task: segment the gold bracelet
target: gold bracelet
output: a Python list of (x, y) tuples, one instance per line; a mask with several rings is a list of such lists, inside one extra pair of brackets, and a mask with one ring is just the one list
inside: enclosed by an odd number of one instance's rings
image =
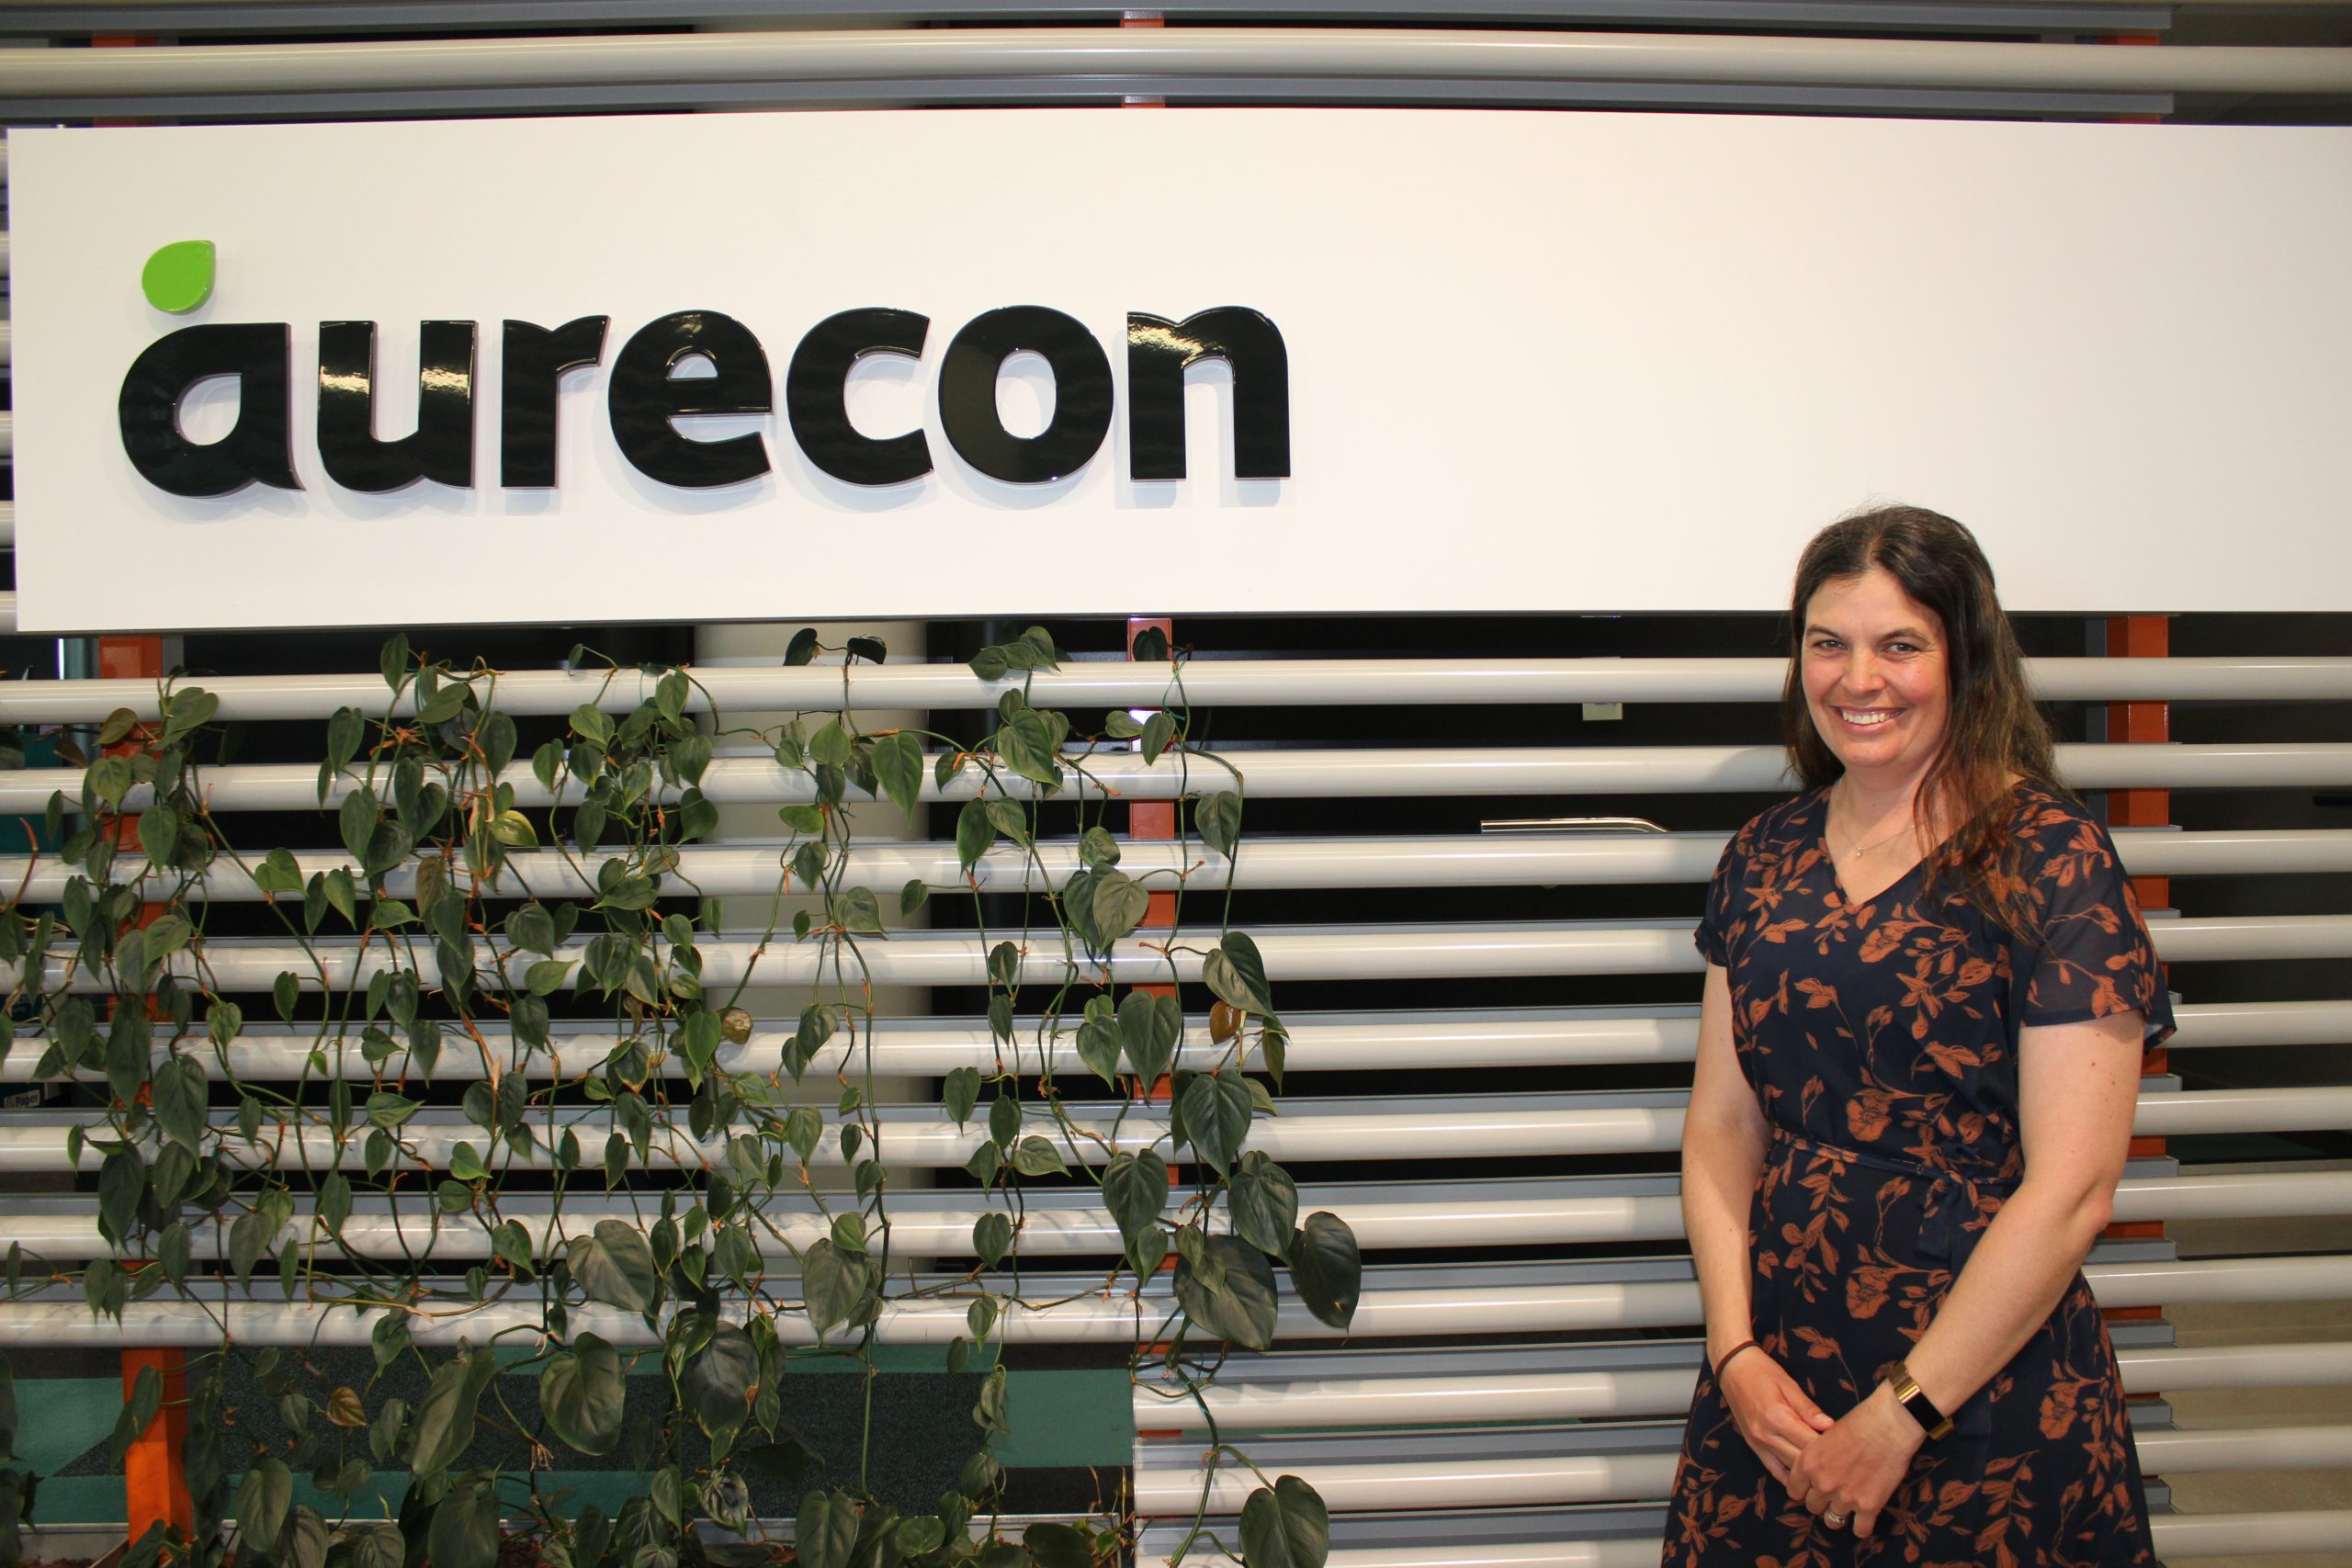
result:
[(1905, 1363), (1898, 1359), (1886, 1380), (1898, 1402), (1922, 1427), (1928, 1440), (1939, 1440), (1948, 1436), (1953, 1428), (1953, 1421), (1934, 1404), (1909, 1371)]

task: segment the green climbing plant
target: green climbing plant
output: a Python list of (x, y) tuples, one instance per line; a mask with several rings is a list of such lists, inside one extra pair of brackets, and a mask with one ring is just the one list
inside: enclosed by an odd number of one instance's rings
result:
[[(595, 689), (526, 757), (493, 671), (383, 647), (381, 701), (334, 712), (322, 736), (315, 792), (341, 852), (234, 844), (203, 786), (233, 735), (211, 693), (167, 680), (152, 716), (109, 716), (74, 799), (51, 797), (47, 826), (64, 873), (53, 900), (19, 896), (0, 913), (0, 956), (13, 986), (0, 1051), (38, 1052), (35, 1078), (89, 1084), (101, 1103), (65, 1132), (68, 1160), (96, 1177), (101, 1248), (79, 1265), (6, 1249), (10, 1298), (75, 1291), (100, 1317), (159, 1297), (198, 1305), (217, 1331), (190, 1366), (185, 1460), (197, 1526), (149, 1530), (128, 1564), (493, 1568), (516, 1515), (555, 1568), (734, 1568), (775, 1560), (752, 1517), (754, 1483), (799, 1496), (793, 1549), (806, 1568), (1098, 1563), (1132, 1543), (1131, 1517), (997, 1528), (1006, 1377), (992, 1353), (1031, 1316), (1068, 1304), (1023, 1283), (1028, 1196), (1040, 1186), (1096, 1188), (1123, 1248), (1082, 1294), (1121, 1293), (1139, 1313), (1135, 1376), (1196, 1402), (1231, 1347), (1272, 1342), (1282, 1277), (1316, 1318), (1344, 1327), (1360, 1289), (1356, 1240), (1333, 1214), (1299, 1215), (1296, 1185), (1251, 1139), (1283, 1082), (1286, 1040), (1259, 949), (1228, 918), (1244, 801), (1242, 774), (1196, 740), (1182, 653), (1148, 633), (1135, 655), (1168, 671), (1158, 711), (1110, 711), (1091, 730), (1031, 697), (1065, 655), (1036, 628), (969, 661), (1001, 694), (978, 739), (858, 723), (857, 672), (888, 658), (879, 641), (796, 636), (786, 663), (840, 656), (841, 701), (764, 729), (730, 728), (691, 668), (619, 666), (575, 649)], [(1012, 921), (980, 928), (991, 1051), (944, 1075), (938, 1115), (967, 1136), (980, 1201), (964, 1264), (913, 1270), (894, 1246), (891, 1139), (878, 1092), (873, 959), (899, 915), (956, 893), (1010, 893)], [(867, 1486), (871, 1404), (856, 1472), (822, 1468), (795, 1424), (794, 1364), (812, 1355), (872, 1363), (895, 1318), (963, 1309), (949, 1368), (981, 1368), (974, 1458), (932, 1511), (899, 1513)], [(1301, 1479), (1263, 1475), (1211, 1423), (1211, 1461), (1184, 1551), (1231, 1551), (1257, 1568), (1318, 1568), (1329, 1549), (1324, 1506)], [(694, 886), (692, 850), (720, 820), (704, 785), (720, 751), (770, 767), (784, 836), (754, 940), (721, 936), (722, 908)], [(855, 805), (953, 801), (957, 881), (876, 888), (860, 880)], [(1107, 741), (1173, 773), (1187, 827), (1176, 868), (1123, 870), (1113, 792), (1091, 769)], [(331, 1323), (365, 1322), (376, 1375), (326, 1387), (293, 1335), (247, 1352), (237, 1314), (254, 1304), (299, 1313), (313, 1344)], [(627, 1457), (647, 1483), (610, 1517), (541, 1483), (561, 1453)], [(207, 922), (247, 882), (295, 959), (272, 975)], [(12, 1558), (36, 1482), (14, 1459), (14, 1393), (0, 1362), (0, 1568)], [(806, 993), (777, 1053), (752, 1052), (752, 985)], [(1205, 1526), (1218, 1466), (1256, 1476), (1233, 1541)], [(535, 1456), (524, 1472), (469, 1462), (481, 1430), (505, 1430)], [(122, 1454), (163, 1403), (152, 1374), (137, 1382), (114, 1437)], [(625, 1405), (631, 1368), (657, 1367), (666, 1396), (650, 1418)], [(1195, 906), (1187, 931), (1143, 927), (1155, 892)], [(404, 1470), (401, 1503), (367, 1517), (372, 1476)], [(234, 1398), (268, 1401), (281, 1437), (238, 1419)], [(1191, 1017), (1177, 988), (1196, 975), (1211, 1002)], [(537, 1378), (537, 1409), (514, 1407), (514, 1373)], [(396, 1366), (424, 1380), (414, 1402), (390, 1391)], [(245, 1007), (274, 1011), (275, 1058)], [(1144, 1289), (1173, 1255), (1169, 1294)], [(296, 1501), (298, 1474), (333, 1506)], [(461, 1083), (456, 1118), (431, 1113)]]

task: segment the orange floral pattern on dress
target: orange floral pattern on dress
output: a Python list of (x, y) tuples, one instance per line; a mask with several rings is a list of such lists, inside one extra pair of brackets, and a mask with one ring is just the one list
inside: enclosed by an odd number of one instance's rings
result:
[[(2153, 1045), (2172, 1032), (2171, 1009), (2145, 927), (2106, 830), (2052, 791), (2024, 783), (2015, 790), (2011, 833), (2018, 852), (2003, 883), (2036, 914), (2030, 942), (1988, 922), (1953, 891), (1922, 901), (1918, 869), (1860, 905), (1846, 899), (1822, 834), (1826, 795), (1815, 791), (1762, 814), (1733, 839), (1711, 885), (1697, 944), (1729, 974), (1735, 1049), (1775, 1136), (1750, 1206), (1752, 1335), (1833, 1417), (1860, 1402), (1928, 1328), (1973, 1245), (2023, 1171), (2018, 1099), (2019, 1030), (2139, 1010)], [(2110, 1344), (2080, 1275), (2014, 1359), (1961, 1410), (1953, 1436), (1923, 1447), (1869, 1541), (1825, 1528), (1771, 1478), (1737, 1432), (1709, 1371), (1702, 1369), (1677, 1471), (1662, 1560), (1667, 1568), (2155, 1568), (2141, 1481)]]

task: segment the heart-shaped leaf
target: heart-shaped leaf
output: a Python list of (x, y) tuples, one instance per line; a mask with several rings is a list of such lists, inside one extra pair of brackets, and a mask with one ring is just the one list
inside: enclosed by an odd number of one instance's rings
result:
[(617, 1447), (622, 1428), (624, 1378), (617, 1349), (596, 1335), (584, 1332), (577, 1337), (570, 1349), (556, 1352), (540, 1374), (540, 1402), (550, 1429), (565, 1443), (585, 1454), (610, 1454)]
[(969, 873), (979, 858), (991, 845), (996, 835), (987, 802), (975, 798), (965, 802), (958, 813), (956, 829), (956, 839), (960, 870)]
[(1239, 1074), (1229, 1072), (1223, 1074), (1184, 1074), (1176, 1096), (1189, 1142), (1221, 1175), (1229, 1169), (1246, 1140), (1253, 1105), (1247, 1085)]
[(973, 1244), (975, 1252), (987, 1267), (994, 1268), (1001, 1262), (1012, 1245), (1013, 1230), (1010, 1218), (1001, 1212), (991, 1211), (981, 1215), (973, 1227)]
[(888, 798), (905, 811), (911, 812), (916, 808), (924, 773), (924, 761), (920, 740), (911, 732), (900, 730), (876, 742), (873, 761), (876, 774)]
[(1287, 1255), (1296, 1220), (1297, 1190), (1292, 1177), (1261, 1152), (1245, 1154), (1228, 1186), (1227, 1199), (1236, 1233), (1273, 1258), (1283, 1258)]
[(1301, 1298), (1319, 1320), (1336, 1328), (1348, 1327), (1360, 1296), (1362, 1268), (1359, 1247), (1351, 1229), (1333, 1213), (1317, 1212), (1310, 1215), (1288, 1245), (1288, 1262)]
[(807, 1249), (802, 1258), (804, 1300), (808, 1314), (820, 1337), (832, 1328), (850, 1320), (863, 1299), (868, 1280), (864, 1259), (841, 1252), (828, 1240), (820, 1240)]
[(459, 1459), (471, 1444), (479, 1400), (498, 1371), (494, 1356), (480, 1349), (463, 1359), (447, 1362), (436, 1370), (415, 1416), (412, 1467), (416, 1476), (425, 1476), (447, 1468)]
[(291, 1503), (292, 1474), (284, 1461), (266, 1454), (255, 1459), (238, 1488), (233, 1508), (243, 1540), (266, 1551), (275, 1545)]
[(571, 1238), (569, 1259), (571, 1274), (590, 1299), (639, 1313), (649, 1311), (657, 1300), (657, 1274), (649, 1243), (641, 1232), (617, 1220), (598, 1221), (592, 1236)]
[(1156, 1084), (1168, 1072), (1174, 1060), (1182, 1033), (1182, 1011), (1176, 996), (1133, 991), (1122, 1001), (1117, 1014), (1123, 1045), (1132, 1067), (1147, 1087)]
[(1220, 854), (1231, 858), (1238, 840), (1242, 807), (1241, 796), (1229, 792), (1217, 792), (1202, 796), (1195, 806), (1195, 826), (1204, 842)]
[(477, 1483), (453, 1488), (435, 1508), (428, 1530), (428, 1554), (434, 1568), (493, 1568), (499, 1554), (499, 1501), (494, 1487)]
[(1174, 1278), (1174, 1290), (1178, 1302), (1193, 1323), (1210, 1334), (1256, 1350), (1271, 1347), (1278, 1313), (1272, 1268), (1260, 1250), (1236, 1236), (1216, 1236), (1197, 1247), (1197, 1259), (1180, 1256)]
[(1096, 1558), (1086, 1535), (1073, 1526), (1053, 1521), (1043, 1521), (1028, 1526), (1023, 1532), (1022, 1544), (1037, 1568), (1095, 1568)]
[(1103, 1171), (1102, 1187), (1105, 1201), (1123, 1235), (1130, 1243), (1157, 1222), (1166, 1203), (1170, 1183), (1167, 1165), (1156, 1150), (1145, 1149), (1131, 1155), (1124, 1153), (1115, 1156)]
[(802, 1502), (796, 1521), (794, 1545), (800, 1568), (848, 1568), (858, 1540), (859, 1518), (856, 1502), (844, 1494), (810, 1493)]
[(1251, 1568), (1325, 1568), (1329, 1551), (1329, 1517), (1325, 1504), (1312, 1487), (1295, 1474), (1280, 1475), (1272, 1488), (1258, 1488), (1245, 1501), (1239, 1526), (1244, 1557)]
[(1114, 1024), (1089, 1019), (1079, 1027), (1076, 1038), (1076, 1048), (1081, 1062), (1106, 1084), (1115, 1089), (1118, 1083), (1121, 1037)]
[(943, 1095), (943, 1104), (959, 1127), (967, 1122), (976, 1104), (980, 1083), (979, 1074), (975, 1066), (964, 1066), (951, 1070), (945, 1080)]
[(1203, 979), (1216, 996), (1246, 1012), (1264, 1015), (1272, 1012), (1271, 993), (1261, 958), (1253, 941), (1243, 932), (1228, 931), (1204, 961)]
[(1105, 946), (1136, 929), (1148, 910), (1149, 896), (1142, 885), (1116, 871), (1102, 871), (1095, 874), (1091, 890), (1091, 915), (1098, 945)]
[(720, 1323), (713, 1331), (711, 1339), (688, 1364), (679, 1384), (686, 1404), (704, 1432), (715, 1439), (740, 1427), (747, 1416), (760, 1374), (759, 1356), (748, 1333), (733, 1324)]

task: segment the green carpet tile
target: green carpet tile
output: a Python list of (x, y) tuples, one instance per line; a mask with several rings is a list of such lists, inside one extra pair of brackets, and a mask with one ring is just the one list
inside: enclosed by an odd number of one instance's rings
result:
[[(868, 1390), (851, 1359), (830, 1357), (796, 1359), (786, 1382), (786, 1416), (825, 1462), (808, 1472), (810, 1483), (854, 1485), (864, 1465), (866, 1487), (894, 1506), (927, 1512), (979, 1444), (970, 1412), (982, 1382), (978, 1372), (947, 1373), (943, 1349), (885, 1347), (871, 1390), (873, 1440), (859, 1452)], [(1081, 1507), (1112, 1493), (1133, 1451), (1131, 1389), (1125, 1366), (1014, 1366), (1007, 1382), (1010, 1435), (1001, 1435), (992, 1450), (1009, 1472), (1008, 1497), (1028, 1496), (1042, 1506)], [(41, 1478), (35, 1517), (41, 1524), (105, 1524), (126, 1517), (123, 1481), (106, 1450), (121, 1403), (120, 1377), (42, 1376), (39, 1354), (16, 1355), (19, 1455)], [(361, 1389), (371, 1414), (394, 1394), (417, 1404), (429, 1380), (425, 1370), (409, 1359), (367, 1386), (374, 1363), (366, 1350), (313, 1349), (299, 1386), (321, 1407), (338, 1384)], [(540, 1491), (561, 1495), (565, 1513), (592, 1501), (608, 1513), (646, 1484), (626, 1452), (600, 1460), (562, 1451), (558, 1458), (571, 1468), (538, 1473)], [(232, 1362), (230, 1396), (240, 1432), (280, 1450), (289, 1437), (275, 1406), (252, 1382), (250, 1359), (241, 1353)], [(513, 1495), (528, 1478), (526, 1442), (484, 1419), (461, 1463), (502, 1467)], [(631, 1425), (662, 1421), (668, 1396), (654, 1358), (647, 1355), (630, 1378), (625, 1420)], [(505, 1424), (531, 1433), (540, 1420), (536, 1377), (510, 1374), (496, 1384)], [(348, 1506), (356, 1517), (386, 1517), (397, 1511), (406, 1476), (379, 1472)], [(769, 1517), (792, 1514), (798, 1501), (772, 1482), (752, 1483), (754, 1509)], [(366, 1455), (365, 1432), (326, 1427), (322, 1452)], [(296, 1498), (334, 1517), (345, 1510), (298, 1478)], [(696, 1433), (684, 1444), (684, 1462), (693, 1468), (707, 1461), (707, 1449)], [(83, 1354), (58, 1370), (86, 1373), (105, 1359)], [(232, 1454), (252, 1451), (232, 1438)]]

